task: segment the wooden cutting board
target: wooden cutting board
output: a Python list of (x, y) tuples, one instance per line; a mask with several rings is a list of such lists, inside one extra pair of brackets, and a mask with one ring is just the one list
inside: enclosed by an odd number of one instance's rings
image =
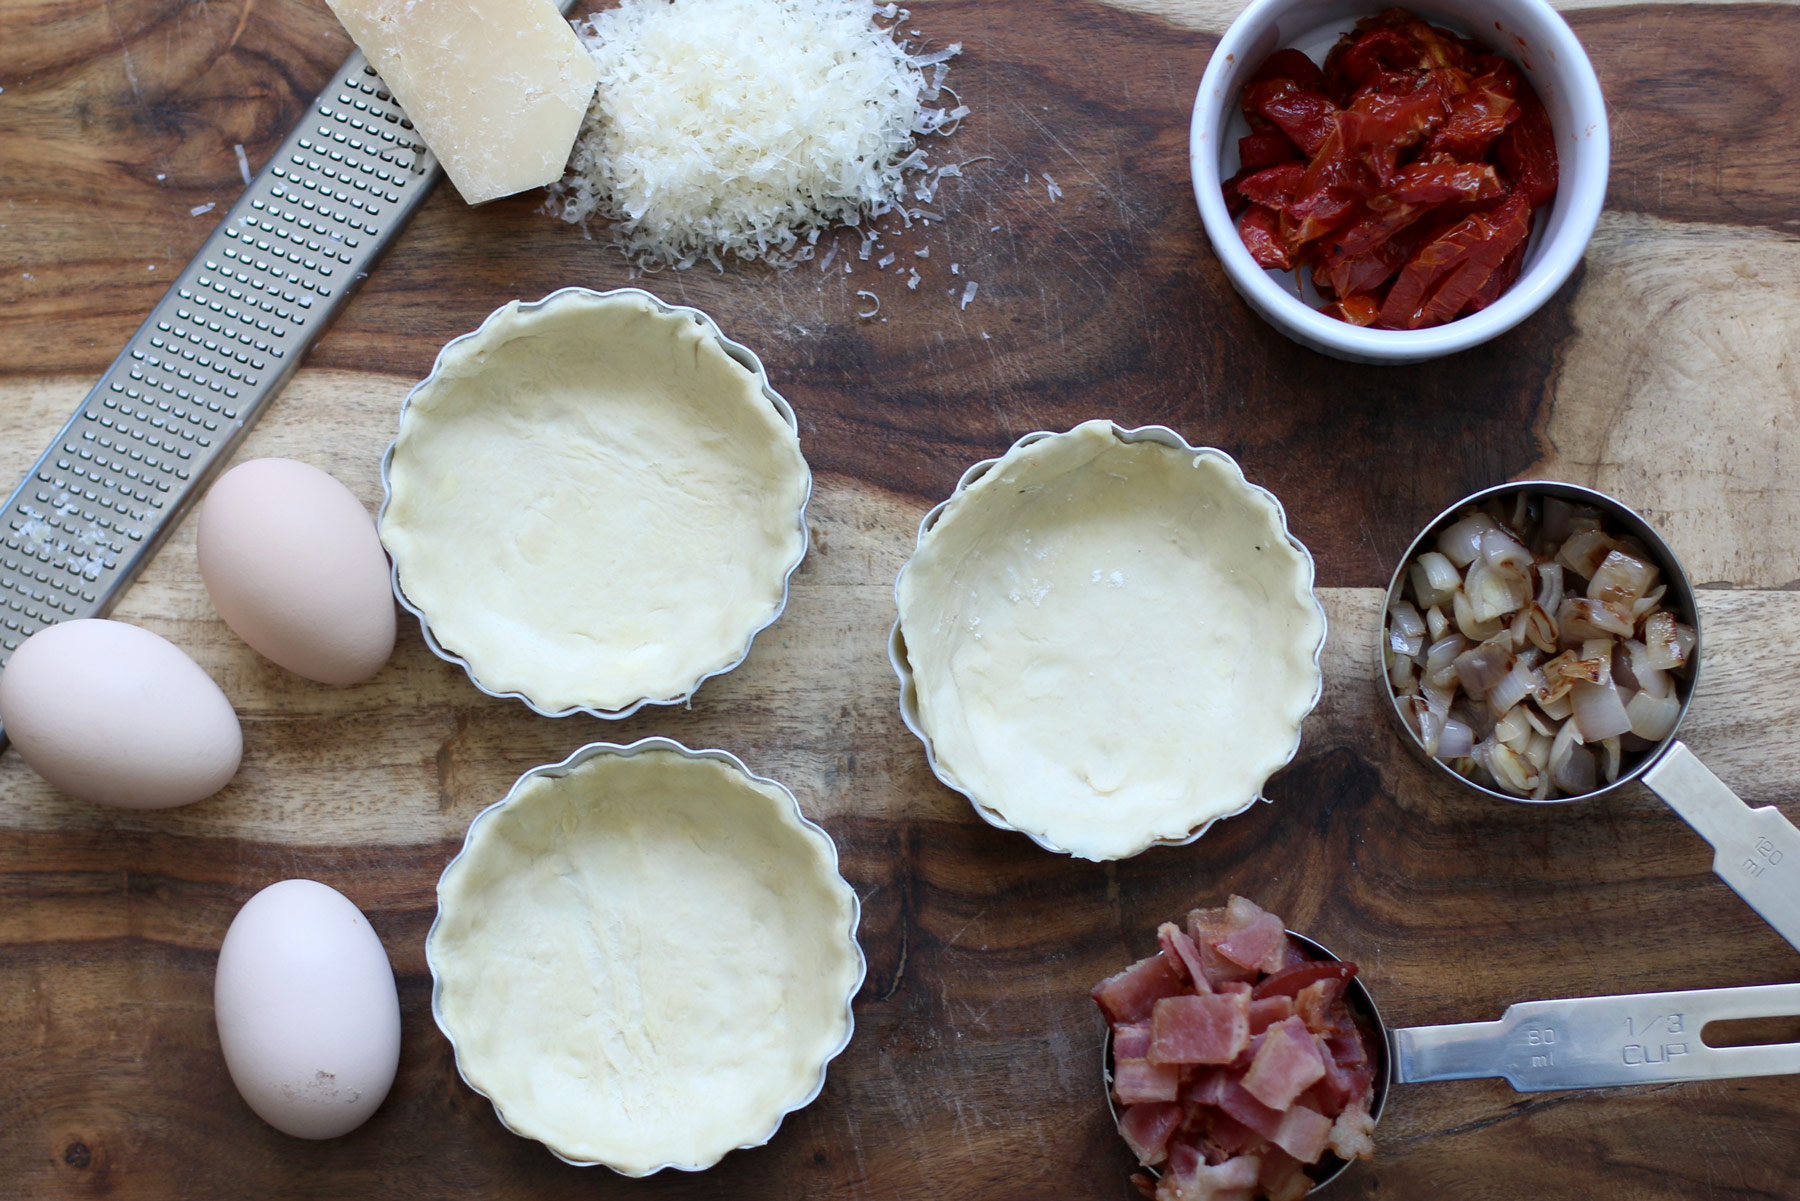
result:
[[(1797, 980), (1800, 959), (1709, 872), (1710, 851), (1648, 792), (1554, 808), (1485, 803), (1449, 791), (1405, 754), (1377, 709), (1371, 673), (1381, 585), (1416, 526), (1461, 494), (1510, 477), (1559, 477), (1608, 489), (1651, 516), (1702, 584), (1709, 662), (1684, 735), (1744, 797), (1800, 815), (1791, 748), (1800, 738), (1800, 253), (1794, 64), (1800, 7), (1784, 4), (1577, 7), (1568, 14), (1599, 68), (1612, 110), (1615, 161), (1608, 207), (1581, 273), (1538, 315), (1486, 348), (1410, 369), (1348, 367), (1297, 348), (1260, 322), (1232, 294), (1198, 226), (1184, 160), (1190, 98), (1234, 0), (933, 0), (913, 13), (931, 44), (963, 43), (949, 81), (975, 113), (935, 155), (970, 164), (938, 197), (944, 220), (885, 241), (922, 279), (915, 291), (844, 243), (832, 270), (693, 269), (640, 280), (605, 246), (516, 198), (474, 211), (440, 187), (248, 440), (241, 456), (293, 455), (332, 471), (373, 507), (399, 401), (446, 341), (510, 298), (635, 282), (706, 311), (761, 354), (798, 413), (815, 473), (814, 542), (785, 617), (687, 709), (555, 722), (481, 695), (405, 626), (392, 664), (365, 686), (327, 689), (278, 670), (242, 646), (209, 607), (184, 527), (115, 612), (174, 639), (218, 679), (244, 719), (245, 767), (216, 799), (162, 814), (106, 811), (51, 794), (12, 753), (0, 760), (0, 1192), (6, 1197), (613, 1197), (1127, 1199), (1129, 1162), (1102, 1104), (1093, 981), (1149, 950), (1156, 922), (1238, 890), (1355, 960), (1396, 1025), (1487, 1019), (1518, 999)], [(932, 775), (899, 718), (885, 647), (895, 575), (922, 516), (968, 466), (1029, 431), (1096, 417), (1163, 423), (1228, 451), (1285, 502), (1296, 533), (1314, 551), (1330, 623), (1324, 699), (1270, 801), (1186, 846), (1103, 866), (1056, 857), (985, 825)], [(519, 774), (590, 741), (652, 735), (727, 748), (789, 785), (836, 839), (863, 906), (869, 978), (856, 1004), (857, 1034), (816, 1103), (710, 1172), (637, 1181), (567, 1166), (507, 1131), (464, 1085), (431, 1018), (423, 946), (438, 874), (471, 819)], [(0, 0), (0, 487), (18, 478), (242, 187), (234, 145), (259, 167), (350, 46), (319, 1)], [(1800, 1080), (1773, 1079), (1524, 1097), (1493, 1081), (1401, 1087), (1392, 1095), (1377, 1157), (1332, 1186), (1340, 1199), (1793, 1198), (1800, 1187)], [(216, 1045), (210, 1000), (215, 951), (238, 906), (267, 882), (319, 878), (355, 899), (383, 938), (399, 978), (405, 1035), (398, 1082), (373, 1121), (340, 1141), (303, 1144), (262, 1125), (233, 1092)]]

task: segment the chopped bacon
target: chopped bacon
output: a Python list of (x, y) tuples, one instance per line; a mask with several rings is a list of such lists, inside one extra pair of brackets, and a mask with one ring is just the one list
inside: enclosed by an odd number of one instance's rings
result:
[(1138, 1190), (1153, 1201), (1296, 1201), (1312, 1184), (1306, 1168), (1333, 1151), (1348, 1156), (1371, 1153), (1377, 1045), (1344, 997), (1357, 970), (1353, 964), (1311, 959), (1302, 944), (1286, 936), (1281, 920), (1241, 897), (1232, 897), (1226, 906), (1190, 912), (1186, 930), (1168, 922), (1157, 929), (1161, 952), (1102, 982), (1092, 993), (1112, 1024), (1114, 1093), (1120, 1132), (1145, 1169), (1161, 1167), (1161, 1177), (1134, 1175)]
[(1181, 1106), (1173, 1102), (1131, 1105), (1121, 1111), (1118, 1123), (1121, 1134), (1142, 1165), (1153, 1166), (1166, 1158), (1166, 1146), (1170, 1137), (1181, 1124), (1183, 1115)]
[(1300, 990), (1295, 999), (1295, 1010), (1310, 1032), (1317, 1034), (1328, 1034), (1333, 1031), (1332, 1009), (1343, 995), (1348, 983), (1348, 975), (1319, 979)]
[(1137, 1059), (1114, 1059), (1114, 1097), (1120, 1104), (1133, 1105), (1146, 1103), (1176, 1101), (1180, 1090), (1181, 1078), (1180, 1065), (1155, 1063)]
[[(1195, 941), (1204, 948), (1209, 947), (1238, 968), (1250, 971), (1279, 971), (1285, 962), (1286, 936), (1282, 920), (1244, 898), (1233, 894), (1224, 910), (1195, 911), (1205, 915), (1205, 935), (1195, 932)], [(1190, 925), (1194, 922), (1195, 914), (1190, 914)]]
[(1205, 974), (1204, 965), (1197, 947), (1190, 936), (1173, 923), (1165, 922), (1158, 929), (1158, 937), (1165, 956), (1180, 963), (1198, 992), (1211, 992), (1211, 985)]
[(1285, 1110), (1305, 1090), (1325, 1076), (1325, 1066), (1317, 1044), (1301, 1019), (1294, 1017), (1274, 1025), (1267, 1031), (1264, 1042), (1244, 1079), (1244, 1088), (1264, 1104), (1275, 1110)]
[(1249, 1012), (1249, 1027), (1252, 1035), (1260, 1034), (1271, 1025), (1294, 1015), (1295, 1011), (1293, 999), (1284, 995), (1271, 996), (1251, 1000)]
[(1189, 1162), (1184, 1156), (1179, 1169), (1172, 1155), (1170, 1169), (1159, 1184), (1155, 1193), (1155, 1201), (1251, 1201), (1260, 1174), (1261, 1160), (1255, 1156), (1238, 1156), (1217, 1165), (1210, 1165), (1198, 1159)]
[(1259, 1188), (1268, 1201), (1300, 1201), (1310, 1190), (1313, 1182), (1305, 1175), (1305, 1164), (1277, 1148), (1272, 1148), (1264, 1156), (1258, 1182)]
[(1152, 1042), (1147, 1058), (1153, 1062), (1172, 1064), (1228, 1064), (1247, 1046), (1249, 1039), (1249, 998), (1246, 994), (1235, 992), (1163, 998), (1157, 1002), (1152, 1019)]
[(1340, 1157), (1347, 1160), (1353, 1158), (1370, 1158), (1374, 1149), (1372, 1138), (1375, 1122), (1367, 1105), (1360, 1101), (1344, 1111), (1334, 1123), (1330, 1135), (1329, 1148)]
[(1157, 1000), (1186, 992), (1179, 969), (1160, 952), (1105, 980), (1092, 990), (1091, 995), (1112, 1024), (1142, 1021), (1149, 1018)]
[(1150, 1043), (1150, 1024), (1146, 1021), (1127, 1024), (1117, 1024), (1113, 1026), (1113, 1054), (1116, 1059), (1141, 1059), (1146, 1057)]
[(1267, 1106), (1244, 1088), (1240, 1077), (1236, 1079), (1227, 1078), (1220, 1084), (1218, 1106), (1226, 1113), (1264, 1137), (1272, 1139), (1280, 1127), (1281, 1111)]
[(1332, 1119), (1302, 1104), (1295, 1104), (1283, 1114), (1279, 1127), (1270, 1140), (1301, 1162), (1316, 1162), (1327, 1147), (1334, 1124)]

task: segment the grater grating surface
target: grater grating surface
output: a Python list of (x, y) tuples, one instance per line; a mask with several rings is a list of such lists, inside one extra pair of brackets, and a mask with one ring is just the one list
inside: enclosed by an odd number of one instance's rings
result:
[(107, 613), (296, 368), (311, 343), (431, 188), (439, 166), (363, 54), (356, 51), (340, 69), (0, 510), (0, 670), (18, 645), (46, 624)]

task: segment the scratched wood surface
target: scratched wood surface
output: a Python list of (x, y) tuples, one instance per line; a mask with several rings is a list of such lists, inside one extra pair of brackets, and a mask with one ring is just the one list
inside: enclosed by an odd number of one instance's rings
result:
[[(218, 798), (162, 814), (107, 811), (53, 795), (10, 753), (0, 772), (0, 1197), (614, 1197), (1125, 1199), (1128, 1163), (1105, 1118), (1089, 983), (1146, 950), (1156, 921), (1234, 890), (1251, 894), (1362, 965), (1390, 1021), (1405, 1025), (1490, 1018), (1516, 999), (1800, 980), (1800, 959), (1710, 874), (1707, 848), (1645, 791), (1566, 808), (1486, 804), (1449, 792), (1401, 751), (1376, 708), (1369, 664), (1381, 584), (1416, 526), (1459, 494), (1508, 477), (1563, 477), (1609, 489), (1651, 515), (1700, 581), (1710, 660), (1685, 735), (1743, 796), (1800, 815), (1788, 748), (1800, 733), (1793, 679), (1800, 615), (1800, 239), (1792, 66), (1800, 9), (1787, 4), (1610, 6), (1569, 11), (1601, 73), (1612, 110), (1615, 160), (1608, 208), (1581, 273), (1537, 316), (1489, 347), (1404, 371), (1346, 367), (1298, 349), (1257, 321), (1228, 289), (1194, 216), (1183, 157), (1190, 97), (1233, 0), (941, 0), (915, 6), (915, 24), (937, 43), (964, 43), (950, 80), (976, 113), (938, 155), (973, 164), (939, 196), (945, 221), (884, 241), (924, 277), (916, 291), (845, 248), (835, 269), (693, 271), (640, 281), (672, 300), (699, 305), (761, 354), (796, 409), (817, 479), (815, 542), (783, 619), (686, 710), (557, 723), (479, 694), (405, 625), (393, 663), (367, 685), (335, 690), (282, 673), (240, 644), (209, 607), (184, 527), (116, 610), (180, 643), (221, 683), (245, 722), (245, 767)], [(1228, 450), (1281, 498), (1317, 562), (1330, 622), (1325, 696), (1272, 799), (1195, 843), (1104, 867), (1051, 856), (983, 824), (932, 776), (899, 719), (884, 650), (892, 585), (919, 518), (969, 464), (1033, 430), (1095, 417), (1164, 422)], [(636, 1180), (569, 1168), (508, 1132), (460, 1081), (431, 1018), (423, 948), (438, 873), (471, 818), (524, 770), (591, 740), (655, 734), (727, 748), (788, 783), (836, 838), (863, 905), (869, 980), (857, 1002), (857, 1035), (816, 1103), (709, 1173)], [(322, 3), (0, 0), (0, 485), (22, 473), (241, 187), (234, 145), (259, 166), (349, 46)], [(1332, 1187), (1347, 1198), (1793, 1198), (1800, 1173), (1800, 1081), (1785, 1079), (1520, 1097), (1496, 1081), (1405, 1087), (1392, 1095), (1379, 1156)], [(624, 262), (523, 197), (472, 211), (440, 188), (253, 433), (242, 454), (299, 456), (333, 472), (373, 506), (399, 400), (443, 342), (509, 298), (632, 281)], [(263, 884), (294, 875), (324, 879), (358, 901), (383, 939), (399, 976), (405, 1041), (393, 1094), (366, 1127), (322, 1145), (282, 1137), (250, 1115), (224, 1074), (210, 1015), (215, 951), (236, 908)]]

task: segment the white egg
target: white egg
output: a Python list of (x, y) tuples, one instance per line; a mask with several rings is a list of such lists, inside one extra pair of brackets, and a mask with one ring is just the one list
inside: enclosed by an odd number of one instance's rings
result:
[(238, 770), (242, 748), (241, 726), (228, 700), (204, 670), (175, 645), (143, 628), (112, 620), (76, 619), (45, 627), (15, 649), (0, 676), (0, 725), (27, 764), (54, 787), (79, 798), (110, 805), (135, 808), (165, 808), (201, 800), (222, 788)]
[(198, 565), (210, 597), (226, 624), (259, 653), (294, 673), (328, 684), (353, 684), (372, 677), (392, 654), (397, 623), (387, 560), (370, 514), (347, 488), (324, 470), (293, 460), (268, 458), (248, 461), (225, 473), (207, 494), (198, 515)]
[(380, 1106), (395, 1078), (400, 1046), (400, 1017), (393, 971), (379, 939), (355, 904), (327, 884), (295, 878), (270, 885), (246, 902), (229, 928), (220, 951), (215, 980), (215, 1016), (226, 1065), (240, 1094), (257, 1114), (279, 1130), (300, 1138), (325, 1139), (340, 1136), (362, 1124)]

